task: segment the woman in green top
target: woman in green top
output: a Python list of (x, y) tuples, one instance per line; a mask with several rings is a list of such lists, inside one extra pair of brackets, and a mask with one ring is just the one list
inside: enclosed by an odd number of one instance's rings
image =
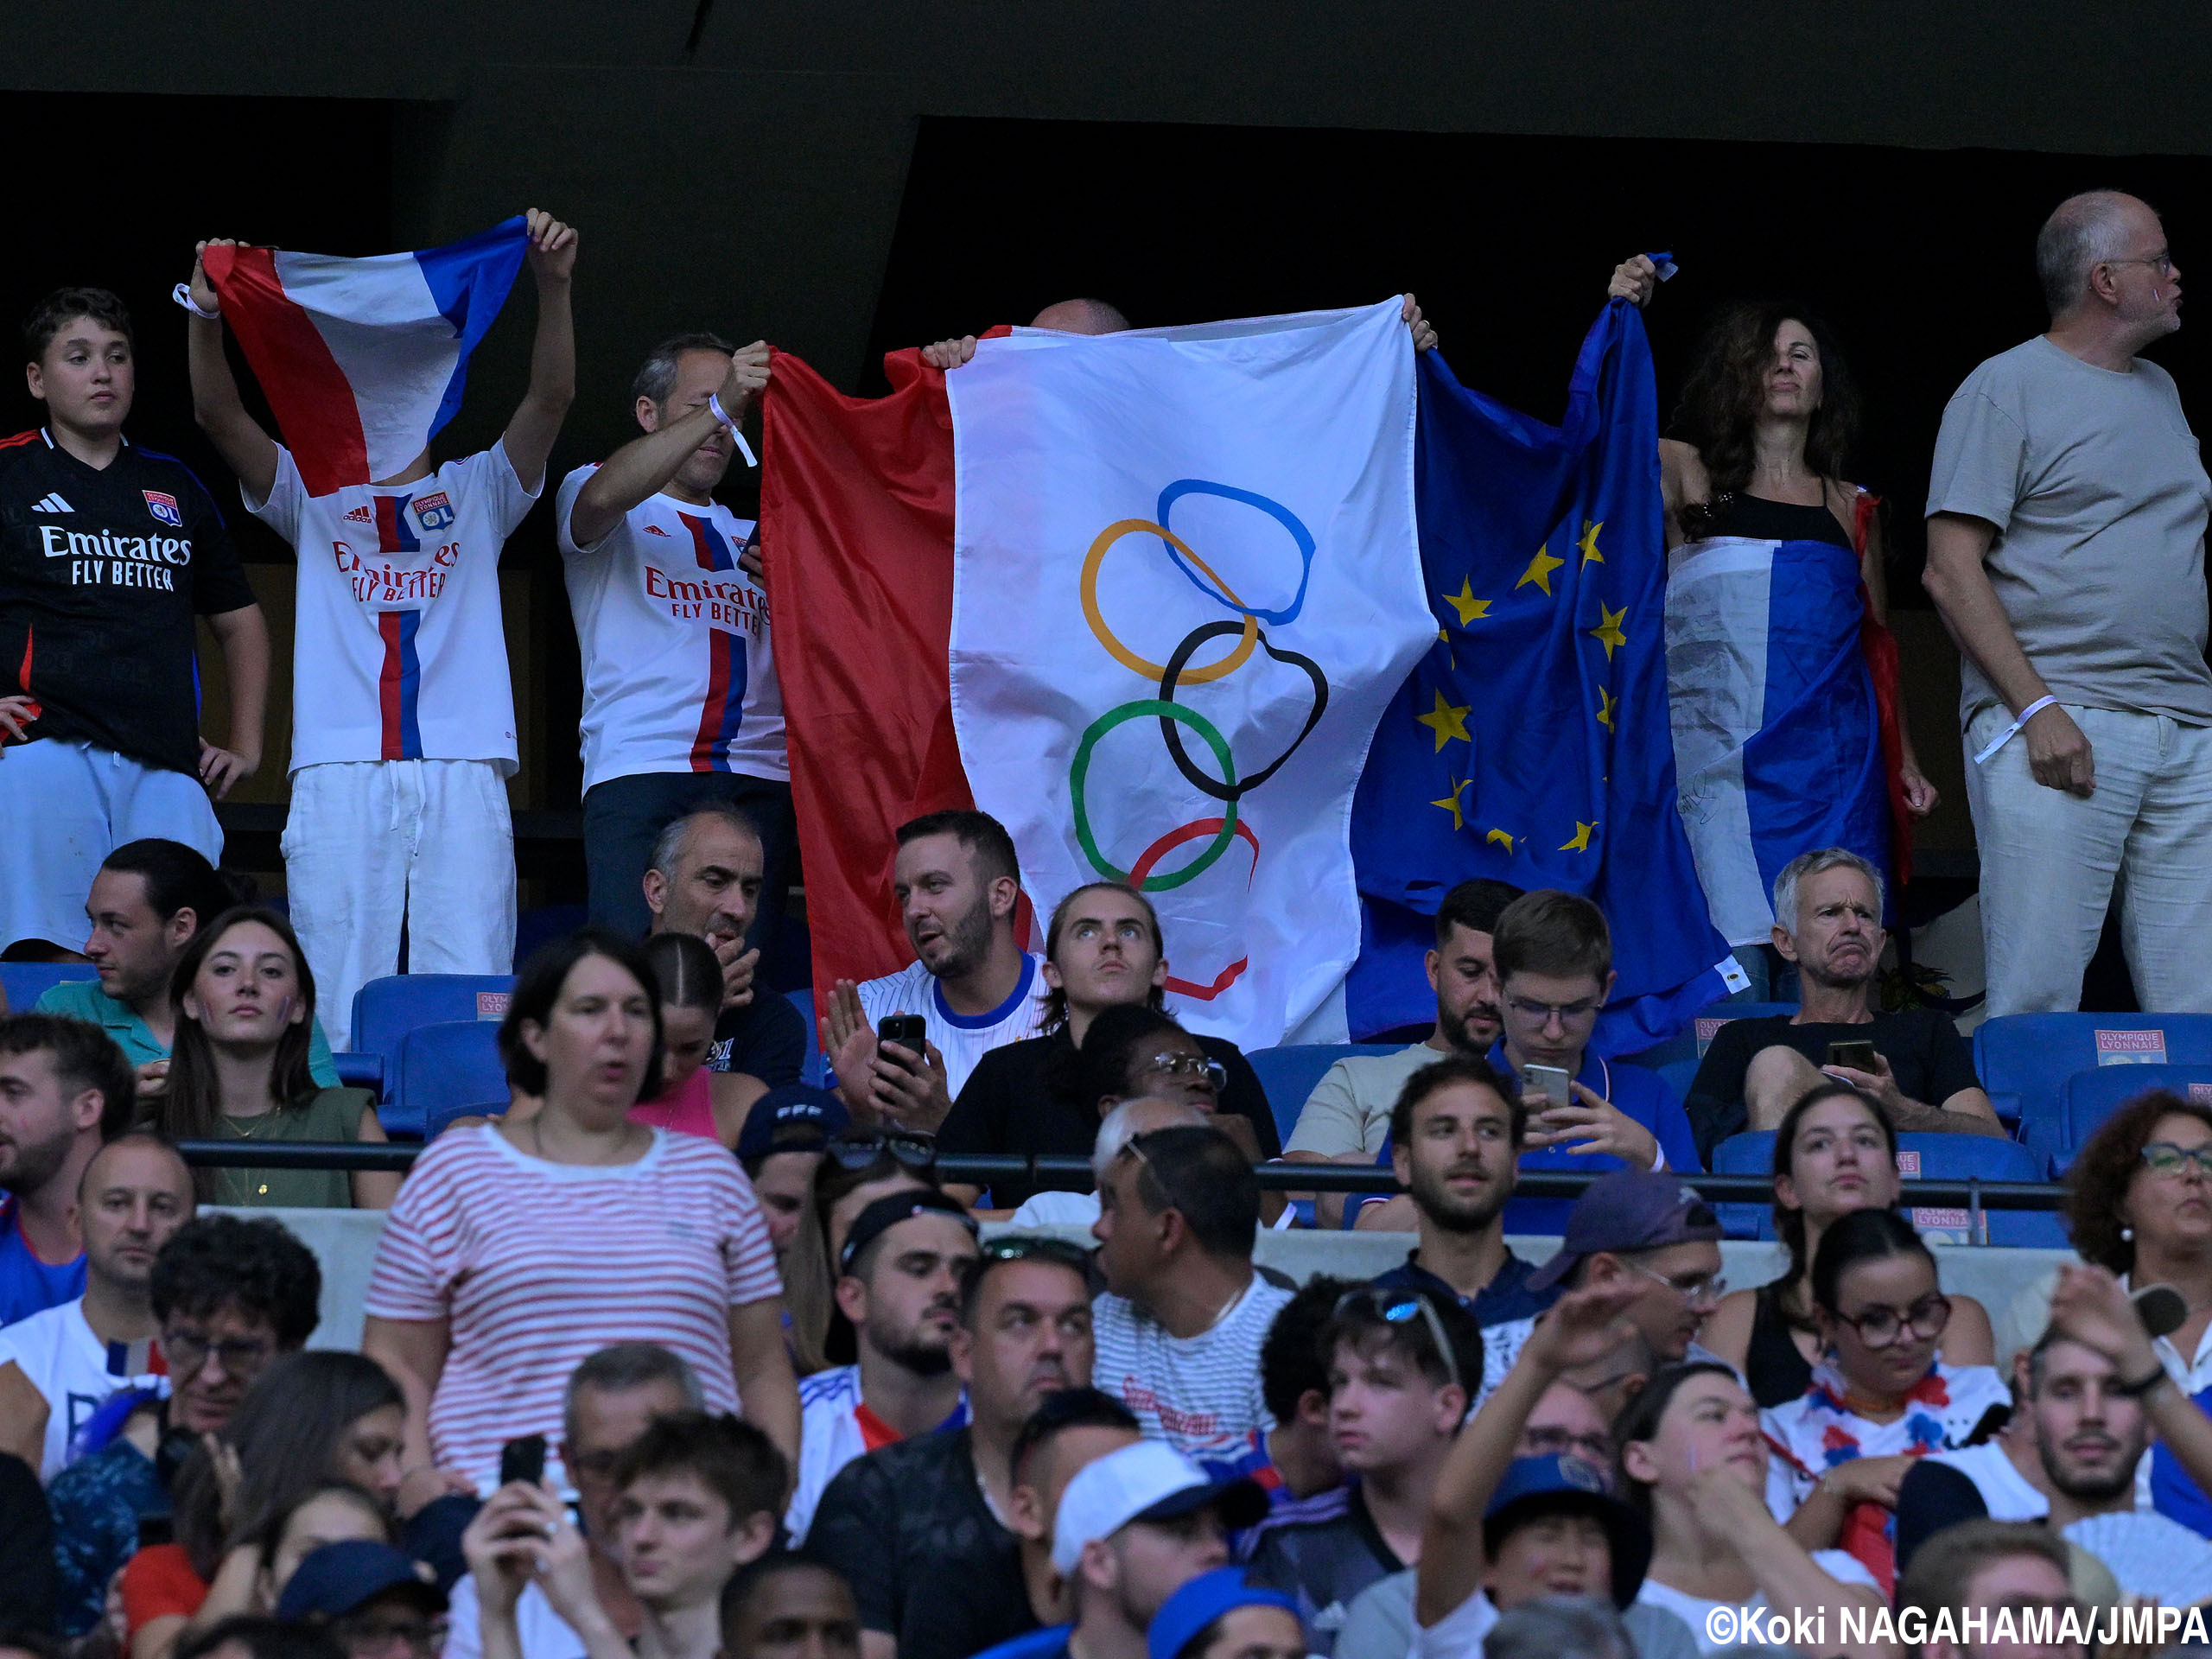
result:
[[(308, 1058), (315, 1003), (314, 980), (289, 923), (278, 912), (261, 906), (239, 906), (222, 913), (197, 934), (176, 968), (171, 990), (178, 1011), (167, 1091), (151, 1103), (150, 1125), (174, 1139), (347, 1142), (386, 1140), (366, 1090), (319, 1085), (310, 1074)], [(398, 1192), (398, 1173), (226, 1167), (199, 1172), (202, 1202), (257, 1207), (388, 1207)]]

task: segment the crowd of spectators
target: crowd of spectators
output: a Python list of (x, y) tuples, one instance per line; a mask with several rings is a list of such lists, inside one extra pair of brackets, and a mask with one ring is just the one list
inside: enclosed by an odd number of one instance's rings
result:
[[(2015, 1356), (1899, 1210), (1898, 1135), (2005, 1133), (1949, 1018), (1881, 1007), (1885, 848), (1803, 846), (1761, 885), (1765, 936), (1732, 939), (1796, 1010), (1724, 1025), (1687, 1091), (1593, 1042), (1617, 977), (1608, 918), (1586, 896), (1468, 880), (1439, 896), (1427, 1035), (1330, 1067), (1286, 1136), (1247, 1056), (1166, 1006), (1172, 939), (1138, 887), (1097, 881), (1060, 898), (1032, 953), (1014, 841), (983, 812), (936, 811), (899, 828), (890, 887), (916, 960), (896, 975), (835, 986), (819, 1020), (827, 1088), (801, 1081), (808, 1032), (760, 972), (793, 870), (789, 776), (754, 528), (713, 501), (769, 353), (692, 334), (664, 343), (632, 387), (639, 438), (559, 486), (556, 516), (585, 669), (586, 839), (594, 922), (524, 963), (497, 1036), (510, 1098), (442, 1128), (405, 1173), (188, 1163), (178, 1142), (382, 1143), (376, 1099), (337, 1078), (355, 988), (397, 966), (486, 972), (512, 957), (515, 881), (503, 781), (515, 760), (495, 575), (499, 547), (537, 497), (573, 387), (572, 229), (529, 215), (539, 317), (529, 393), (492, 450), (318, 498), (240, 399), (205, 272), (188, 284), (194, 406), (252, 510), (296, 543), (373, 535), (386, 562), (441, 542), (439, 600), (365, 637), (344, 567), (302, 557), (284, 909), (223, 875), (210, 799), (257, 766), (269, 645), (211, 496), (173, 461), (129, 446), (130, 319), (96, 289), (54, 296), (26, 331), (48, 428), (0, 447), (0, 659), (26, 664), (0, 707), (0, 822), (26, 856), (0, 896), (0, 942), (81, 948), (94, 969), (0, 1023), (0, 1655), (111, 1659), (1277, 1659), (1711, 1655), (1740, 1609), (1857, 1620), (1878, 1611), (2212, 1603), (2212, 1107), (2152, 1091), (2103, 1122), (2072, 1167), (2070, 1262), (2012, 1310)], [(2096, 192), (2061, 205), (2037, 245), (2053, 330), (1977, 369), (1947, 411), (1931, 499), (1929, 586), (1966, 654), (1969, 793), (1981, 837), (1993, 1012), (2068, 1007), (2115, 879), (2137, 983), (2158, 1008), (2209, 1013), (2187, 935), (2212, 910), (2196, 744), (2212, 717), (2201, 587), (2208, 484), (2167, 378), (2133, 353), (2177, 324), (2177, 276), (2154, 213)], [(1866, 493), (1841, 479), (1849, 382), (1817, 321), (1770, 308), (1725, 320), (1662, 457), (1669, 543), (1812, 537), (1859, 561), (1871, 628), (1885, 607)], [(156, 481), (192, 552), (125, 595), (22, 563), (41, 514), (111, 521)], [(1715, 1213), (1683, 1178), (1744, 1132), (1770, 1132), (1778, 1276), (1728, 1293)], [(318, 1347), (327, 1274), (285, 1212), (376, 1211), (359, 1347)], [(1289, 1280), (1260, 1259), (1262, 1230), (1302, 1223), (1414, 1238), (1375, 1278)], [(643, 599), (665, 542), (718, 587), (711, 662), (664, 674), (702, 632)], [(200, 740), (181, 716), (195, 616), (208, 616), (232, 672), (229, 747)], [(1263, 1193), (1268, 1162), (1388, 1169), (1394, 1196)], [(1090, 1174), (972, 1181), (938, 1163), (963, 1154), (1077, 1154)], [(106, 681), (78, 665), (115, 628), (146, 643)], [(1577, 1199), (1521, 1196), (1522, 1170), (1594, 1175)], [(1111, 308), (1070, 301), (1038, 326), (1112, 333)], [(1908, 738), (1895, 734), (1901, 804), (1933, 805)], [(1897, 1643), (1838, 1635), (1811, 1650), (1878, 1659)], [(1646, 303), (1655, 272), (1631, 260), (1614, 291)], [(418, 664), (394, 706), (387, 648)], [(927, 352), (957, 373), (972, 339)], [(1531, 1262), (1507, 1235), (1559, 1237)]]

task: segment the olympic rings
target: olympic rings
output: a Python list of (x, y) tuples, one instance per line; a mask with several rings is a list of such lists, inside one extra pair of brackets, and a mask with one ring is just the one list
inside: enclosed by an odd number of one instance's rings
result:
[[(1169, 524), (1173, 503), (1188, 494), (1211, 495), (1256, 508), (1276, 520), (1289, 533), (1300, 552), (1301, 573), (1298, 590), (1287, 608), (1274, 612), (1251, 610), (1179, 540), (1163, 528), (1159, 531), (1173, 560), (1198, 589), (1243, 614), (1249, 621), (1254, 619), (1284, 626), (1294, 621), (1302, 609), (1317, 546), (1308, 531), (1289, 510), (1268, 498), (1224, 485), (1188, 479), (1173, 482), (1160, 493), (1155, 513), (1161, 527)], [(1182, 554), (1187, 554), (1220, 588), (1219, 594), (1211, 593), (1182, 563)]]
[[(1268, 781), (1296, 752), (1318, 723), (1328, 703), (1328, 689), (1325, 675), (1314, 661), (1300, 653), (1278, 650), (1262, 634), (1259, 645), (1272, 658), (1304, 668), (1314, 687), (1313, 704), (1304, 726), (1285, 751), (1270, 764), (1240, 783), (1231, 779), (1218, 784), (1198, 771), (1190, 761), (1179, 734), (1167, 719), (1161, 720), (1162, 735), (1180, 772), (1194, 787), (1216, 798), (1232, 803)], [(1237, 629), (1236, 624), (1223, 621), (1194, 630), (1178, 647), (1162, 677), (1162, 698), (1172, 702), (1182, 665), (1192, 653), (1209, 638)]]
[[(1085, 804), (1085, 783), (1092, 753), (1098, 741), (1113, 729), (1130, 720), (1149, 716), (1183, 721), (1193, 726), (1212, 750), (1224, 773), (1234, 780), (1234, 760), (1228, 744), (1218, 731), (1195, 711), (1183, 706), (1155, 700), (1141, 700), (1122, 704), (1091, 723), (1080, 739), (1071, 764), (1070, 781), (1074, 822), (1080, 845), (1094, 868), (1115, 880), (1131, 881), (1130, 873), (1118, 869), (1108, 861), (1096, 842)], [(1165, 891), (1185, 884), (1216, 863), (1236, 837), (1238, 827), (1236, 803), (1231, 802), (1213, 841), (1190, 865), (1166, 876), (1147, 876), (1142, 884), (1142, 891)]]
[(1259, 842), (1248, 824), (1218, 817), (1197, 820), (1164, 834), (1141, 855), (1128, 874), (1128, 881), (1141, 889), (1159, 860), (1176, 847), (1203, 836), (1216, 834), (1227, 828), (1247, 842), (1252, 849), (1255, 868), (1259, 856)]
[[(1116, 521), (1100, 533), (1090, 548), (1081, 574), (1080, 597), (1084, 615), (1096, 638), (1116, 660), (1143, 677), (1157, 681), (1164, 677), (1167, 670), (1135, 655), (1107, 626), (1096, 599), (1096, 578), (1106, 551), (1124, 536), (1142, 531), (1155, 534), (1186, 555), (1217, 584), (1221, 581), (1198, 556), (1162, 524), (1134, 518)], [(1187, 683), (1205, 683), (1227, 676), (1247, 661), (1258, 639), (1257, 622), (1251, 613), (1246, 613), (1239, 644), (1224, 660), (1185, 675)]]

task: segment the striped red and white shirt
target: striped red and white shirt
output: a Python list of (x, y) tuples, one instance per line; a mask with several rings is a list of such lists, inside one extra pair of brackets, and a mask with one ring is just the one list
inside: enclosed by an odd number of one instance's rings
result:
[(489, 1491), (505, 1440), (537, 1433), (561, 1439), (563, 1394), (570, 1373), (589, 1354), (621, 1341), (656, 1342), (683, 1357), (698, 1374), (709, 1410), (734, 1411), (738, 1404), (728, 1327), (728, 1309), (780, 1295), (772, 1246), (749, 1181), (726, 1148), (697, 1137), (654, 1131), (652, 1146), (637, 1163), (610, 1167), (560, 1165), (526, 1155), (489, 1126), (446, 1133), (430, 1145), (409, 1174), (385, 1225), (366, 1301), (367, 1314), (396, 1320), (449, 1320), (450, 1348), (429, 1413), (429, 1433), (438, 1463), (474, 1477)]
[(498, 567), (503, 544), (528, 513), (536, 498), (517, 478), (502, 442), (404, 486), (353, 486), (326, 496), (310, 497), (289, 450), (279, 448), (277, 471), (268, 501), (245, 500), (247, 510), (282, 534), (297, 552), (292, 770), (319, 763), (426, 759), (489, 760), (508, 777), (518, 764), (512, 693), (503, 627)]

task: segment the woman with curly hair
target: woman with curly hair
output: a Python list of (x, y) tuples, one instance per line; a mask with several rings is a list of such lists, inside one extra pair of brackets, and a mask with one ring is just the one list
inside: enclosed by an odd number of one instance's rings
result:
[[(1919, 769), (1897, 697), (1896, 645), (1889, 632), (1878, 499), (1844, 476), (1859, 409), (1855, 385), (1824, 324), (1800, 307), (1741, 302), (1719, 313), (1697, 350), (1660, 457), (1669, 565), (1666, 626), (1679, 802), (1714, 921), (1734, 948), (1766, 944), (1774, 924), (1770, 888), (1781, 861), (1807, 848), (1840, 844), (1902, 876), (1909, 821), (1932, 811), (1937, 794)], [(1772, 869), (1759, 866), (1745, 830), (1742, 795), (1768, 776), (1768, 757), (1788, 758), (1790, 776), (1819, 779), (1820, 798), (1802, 800)], [(1608, 294), (1644, 306), (1656, 287), (1653, 262), (1640, 255), (1617, 267)]]
[(2127, 1103), (2094, 1134), (2068, 1172), (2067, 1222), (2073, 1245), (2084, 1259), (2117, 1274), (2125, 1287), (2169, 1284), (2182, 1294), (2189, 1309), (2185, 1323), (2155, 1344), (2159, 1357), (2186, 1392), (2195, 1394), (2212, 1382), (2212, 1109), (2165, 1090), (2152, 1090)]

